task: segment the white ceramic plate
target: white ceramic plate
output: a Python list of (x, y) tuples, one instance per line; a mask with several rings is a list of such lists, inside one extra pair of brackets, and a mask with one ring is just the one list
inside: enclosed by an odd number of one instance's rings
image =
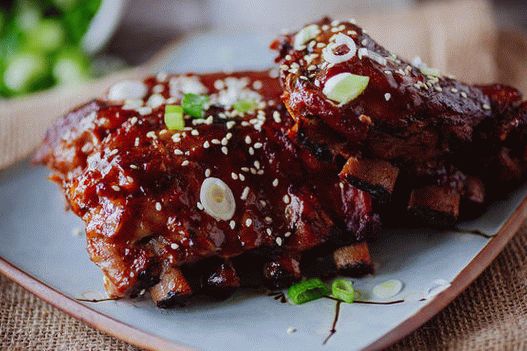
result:
[[(0, 271), (47, 301), (95, 327), (141, 347), (167, 350), (189, 348), (208, 350), (263, 350), (276, 349), (299, 350), (325, 349), (330, 350), (352, 350), (384, 347), (415, 329), (444, 307), (467, 286), (496, 256), (527, 216), (526, 186), (493, 205), (480, 219), (459, 225), (464, 231), (439, 231), (429, 229), (386, 231), (378, 242), (372, 245), (372, 255), (377, 264), (377, 274), (354, 281), (362, 298), (376, 299), (368, 294), (374, 285), (389, 279), (398, 279), (404, 283), (403, 291), (389, 300), (406, 300), (401, 303), (389, 305), (342, 304), (334, 335), (323, 345), (334, 322), (336, 301), (324, 299), (299, 306), (282, 303), (267, 295), (251, 291), (240, 291), (227, 301), (216, 303), (205, 301), (183, 308), (166, 311), (155, 308), (148, 299), (128, 301), (82, 302), (75, 299), (95, 299), (104, 297), (101, 274), (89, 260), (82, 235), (76, 235), (82, 227), (81, 221), (70, 213), (64, 211), (64, 200), (57, 186), (47, 181), (48, 170), (23, 162), (0, 174)], [(171, 54), (160, 67), (172, 71), (210, 71), (220, 69), (251, 69), (271, 67), (273, 58), (266, 48), (270, 36), (252, 35), (203, 34), (187, 39), (180, 48)], [(488, 237), (472, 233), (476, 231), (485, 233)], [(294, 333), (287, 332), (292, 326)]]

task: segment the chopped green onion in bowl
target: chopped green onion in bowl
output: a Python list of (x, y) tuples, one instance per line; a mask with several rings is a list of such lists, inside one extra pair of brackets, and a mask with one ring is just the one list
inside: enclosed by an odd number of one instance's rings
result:
[(183, 130), (185, 126), (185, 123), (183, 115), (183, 107), (179, 105), (165, 105), (164, 120), (166, 126), (168, 130)]
[(91, 75), (91, 66), (88, 58), (80, 49), (74, 48), (67, 48), (58, 53), (55, 58), (52, 71), (53, 77), (56, 82), (60, 84), (71, 84), (81, 82), (87, 80)]
[(45, 55), (39, 53), (29, 52), (22, 52), (13, 56), (8, 60), (3, 73), (3, 83), (11, 95), (19, 95), (51, 85), (51, 80), (49, 76), (48, 61)]
[(205, 106), (209, 101), (209, 97), (205, 95), (201, 95), (190, 93), (188, 93), (183, 96), (182, 105), (184, 113), (192, 117), (198, 118), (202, 118), (204, 115)]
[(245, 113), (254, 111), (257, 107), (257, 102), (253, 100), (240, 100), (236, 102), (233, 105), (234, 110), (235, 110), (241, 113)]
[(44, 53), (51, 53), (57, 50), (64, 45), (67, 35), (60, 21), (56, 19), (43, 19), (28, 31), (26, 35), (28, 39), (26, 45), (31, 49), (37, 51), (41, 51)]
[(324, 95), (331, 100), (341, 104), (345, 104), (355, 99), (365, 90), (368, 85), (370, 77), (366, 76), (357, 75), (345, 72), (347, 73), (336, 74), (327, 80), (323, 89)]
[(325, 296), (329, 295), (329, 290), (324, 282), (317, 278), (313, 278), (311, 279), (305, 280), (290, 286), (287, 293), (289, 300), (295, 304), (301, 304), (321, 298)]
[(84, 80), (92, 75), (90, 58), (84, 51), (81, 41), (100, 8), (102, 0), (50, 0), (46, 1), (32, 0), (19, 0), (5, 3), (0, 6), (0, 97), (14, 97), (49, 88), (57, 84), (77, 82)]
[(355, 291), (352, 282), (348, 280), (344, 279), (337, 279), (333, 281), (331, 286), (332, 292), (332, 296), (342, 301), (350, 304), (354, 302), (355, 295)]

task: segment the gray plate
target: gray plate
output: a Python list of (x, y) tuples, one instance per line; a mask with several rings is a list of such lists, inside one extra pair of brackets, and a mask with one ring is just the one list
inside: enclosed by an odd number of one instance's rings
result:
[[(263, 350), (276, 349), (299, 350), (325, 349), (332, 350), (354, 350), (363, 348), (378, 340), (434, 301), (434, 294), (446, 288), (489, 242), (489, 238), (469, 233), (420, 229), (385, 232), (380, 240), (372, 245), (372, 254), (377, 264), (377, 274), (354, 281), (361, 294), (361, 298), (376, 299), (369, 293), (374, 285), (389, 279), (400, 279), (404, 284), (404, 289), (392, 299), (406, 299), (404, 303), (389, 305), (342, 304), (336, 334), (323, 346), (323, 340), (327, 337), (335, 315), (335, 301), (324, 299), (299, 306), (281, 303), (262, 293), (242, 291), (227, 301), (216, 303), (205, 301), (183, 308), (167, 311), (156, 309), (148, 299), (131, 301), (125, 300), (83, 304), (94, 310), (137, 329), (179, 344), (206, 350)], [(58, 188), (46, 180), (48, 170), (24, 162), (0, 174), (0, 257), (49, 286), (72, 298), (104, 298), (101, 274), (87, 257), (84, 237), (72, 234), (82, 228), (81, 220), (64, 210), (64, 201)], [(272, 55), (265, 49), (269, 38), (264, 35), (246, 35), (204, 34), (187, 39), (181, 47), (170, 56), (164, 68), (171, 71), (210, 71), (224, 68), (235, 69), (254, 69), (272, 66)], [(503, 201), (497, 203), (480, 219), (459, 226), (468, 230), (477, 230), (491, 235), (497, 233), (527, 194), (527, 187), (523, 187)], [(288, 327), (295, 327), (296, 333), (287, 334)], [(115, 334), (111, 329), (105, 331)]]

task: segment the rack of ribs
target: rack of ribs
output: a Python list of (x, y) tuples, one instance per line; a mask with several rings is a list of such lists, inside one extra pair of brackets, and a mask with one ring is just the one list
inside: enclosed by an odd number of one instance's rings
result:
[[(35, 156), (35, 161), (47, 165), (53, 172), (50, 178), (62, 187), (69, 208), (85, 222), (89, 256), (102, 269), (106, 291), (113, 297), (136, 296), (148, 292), (159, 307), (169, 307), (183, 303), (192, 295), (203, 294), (224, 298), (241, 286), (285, 287), (307, 275), (328, 276), (337, 274), (360, 275), (373, 272), (366, 240), (379, 230), (379, 221), (369, 194), (341, 181), (336, 174), (324, 174), (322, 169), (307, 169), (296, 146), (287, 135), (294, 123), (280, 100), (282, 90), (278, 80), (266, 72), (244, 72), (232, 74), (171, 75), (160, 74), (142, 81), (125, 81), (112, 86), (106, 96), (79, 107), (57, 121), (47, 134), (44, 142)], [(203, 115), (195, 119), (185, 114), (184, 125), (178, 130), (169, 130), (164, 119), (166, 105), (179, 105), (188, 93), (208, 96)], [(232, 106), (241, 101), (251, 102), (252, 108), (241, 112)]]
[(289, 138), (301, 149), (308, 167), (329, 169), (338, 174), (341, 180), (370, 194), (382, 210), (383, 219), (397, 218), (397, 222), (418, 223), (439, 226), (452, 226), (458, 219), (478, 215), (487, 203), (508, 191), (526, 178), (527, 102), (523, 102), (520, 92), (513, 88), (501, 85), (475, 86), (465, 84), (417, 61), (411, 64), (381, 46), (352, 21), (335, 21), (325, 18), (294, 33), (286, 34), (275, 40), (270, 46), (278, 53), (276, 60), (280, 67), (280, 78), (284, 92), (282, 98), (295, 123), (288, 133)]

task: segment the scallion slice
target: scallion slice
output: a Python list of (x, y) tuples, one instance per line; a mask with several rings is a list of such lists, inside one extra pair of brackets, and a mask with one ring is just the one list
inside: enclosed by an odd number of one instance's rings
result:
[(333, 281), (331, 288), (332, 290), (332, 295), (336, 298), (344, 302), (349, 303), (354, 303), (354, 297), (355, 293), (352, 282), (344, 279), (337, 279)]
[(183, 115), (183, 110), (182, 106), (178, 105), (165, 105), (164, 121), (168, 130), (183, 130), (185, 126)]
[(327, 80), (323, 89), (323, 92), (326, 97), (340, 104), (345, 104), (359, 96), (367, 88), (369, 81), (369, 77), (365, 76), (357, 75), (345, 72), (347, 73), (341, 73), (331, 77)]
[(316, 278), (312, 278), (295, 284), (289, 287), (288, 292), (288, 296), (291, 301), (295, 304), (302, 304), (314, 300), (318, 299), (329, 294), (329, 290), (327, 286), (320, 279)]
[(256, 101), (252, 100), (239, 100), (233, 104), (233, 108), (237, 111), (241, 113), (251, 112), (255, 110), (257, 106), (257, 105)]
[(204, 114), (204, 106), (209, 102), (209, 97), (205, 95), (200, 95), (192, 93), (188, 93), (183, 96), (182, 105), (184, 113), (192, 117), (197, 118), (202, 118)]

